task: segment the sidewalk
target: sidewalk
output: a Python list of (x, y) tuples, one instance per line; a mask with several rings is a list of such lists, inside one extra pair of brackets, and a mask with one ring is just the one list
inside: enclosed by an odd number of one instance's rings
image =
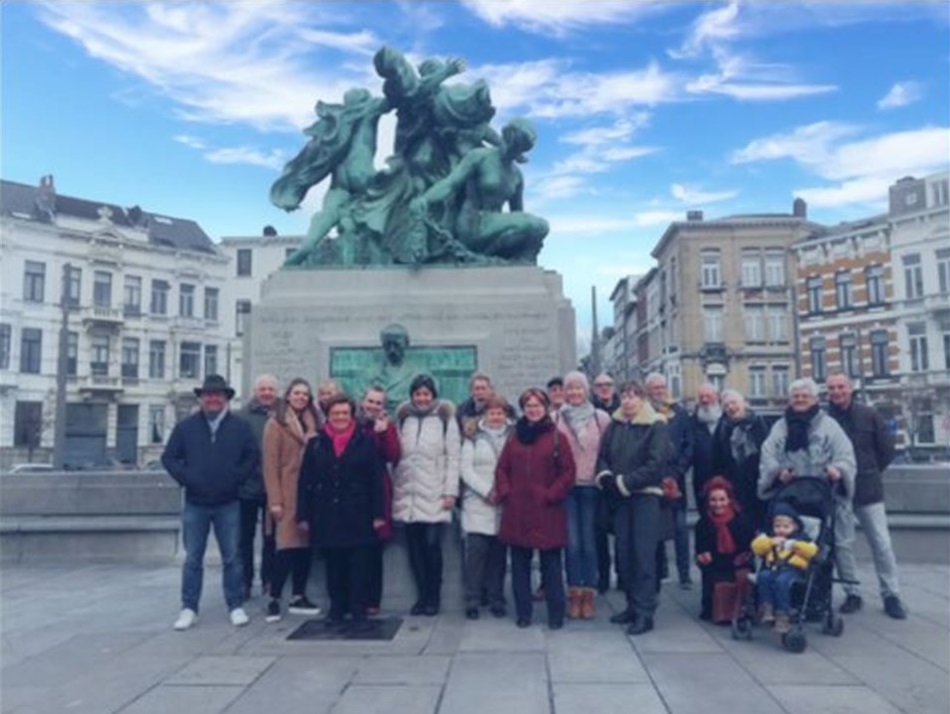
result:
[[(672, 583), (665, 585), (655, 631), (633, 639), (606, 619), (621, 604), (618, 592), (598, 600), (598, 618), (591, 622), (568, 622), (562, 631), (551, 633), (541, 623), (520, 631), (511, 619), (466, 621), (459, 609), (435, 618), (407, 618), (392, 642), (291, 642), (284, 639), (304, 619), (286, 616), (279, 624), (265, 624), (260, 596), (249, 603), (250, 626), (232, 628), (220, 597), (220, 570), (207, 569), (201, 620), (191, 632), (173, 632), (180, 572), (176, 568), (103, 565), (11, 566), (2, 571), (2, 713), (32, 714), (274, 714), (278, 712), (500, 714), (597, 712), (753, 714), (829, 712), (942, 714), (950, 710), (950, 568), (943, 564), (907, 563), (901, 571), (910, 618), (902, 623), (883, 616), (875, 587), (864, 586), (865, 610), (846, 618), (846, 630), (838, 640), (809, 627), (807, 652), (796, 656), (780, 649), (771, 633), (757, 630), (753, 642), (732, 641), (728, 628), (710, 626), (697, 620), (699, 591), (681, 591)], [(392, 614), (404, 615), (407, 603), (386, 603)], [(861, 578), (873, 584), (873, 573), (862, 561)], [(544, 622), (543, 608), (537, 608), (535, 623)]]

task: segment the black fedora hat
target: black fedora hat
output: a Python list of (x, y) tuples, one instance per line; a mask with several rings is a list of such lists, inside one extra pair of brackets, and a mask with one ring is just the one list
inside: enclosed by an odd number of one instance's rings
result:
[(204, 393), (209, 392), (219, 392), (224, 393), (227, 399), (230, 400), (234, 397), (235, 391), (228, 384), (223, 376), (215, 374), (211, 374), (206, 377), (201, 387), (194, 388), (195, 395), (199, 397)]

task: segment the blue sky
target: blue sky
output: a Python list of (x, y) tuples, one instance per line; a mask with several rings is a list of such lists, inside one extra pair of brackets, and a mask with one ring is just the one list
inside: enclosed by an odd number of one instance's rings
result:
[[(454, 2), (7, 2), (2, 4), (2, 177), (31, 184), (52, 172), (59, 192), (196, 219), (212, 237), (258, 234), (266, 223), (285, 233), (302, 233), (322, 197), (321, 187), (310, 192), (303, 210), (288, 215), (268, 204), (268, 190), (284, 162), (301, 149), (316, 100), (336, 101), (351, 86), (382, 87), (372, 68), (372, 53), (389, 44), (413, 58), (461, 56), (469, 68), (457, 81), (485, 78), (490, 84), (498, 128), (508, 117), (527, 116), (537, 125), (539, 140), (526, 167), (526, 208), (552, 222), (540, 264), (561, 272), (578, 313), (580, 334), (589, 330), (589, 286), (597, 284), (603, 306), (618, 277), (650, 267), (649, 252), (669, 222), (698, 207), (711, 218), (738, 212), (788, 212), (795, 195), (807, 199), (811, 218), (825, 223), (860, 217), (885, 208), (887, 186), (898, 178), (945, 169), (950, 155), (950, 35), (946, 2), (726, 2), (720, 3), (493, 0)], [(383, 120), (380, 162), (391, 143), (394, 123)]]

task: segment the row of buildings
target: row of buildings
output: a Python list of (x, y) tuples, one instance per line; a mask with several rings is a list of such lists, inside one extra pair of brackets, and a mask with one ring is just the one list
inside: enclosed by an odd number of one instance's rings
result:
[(806, 203), (797, 198), (789, 214), (739, 215), (707, 221), (699, 210), (668, 226), (651, 253), (656, 263), (645, 275), (622, 278), (611, 292), (614, 324), (599, 337), (603, 365), (620, 378), (637, 378), (654, 371), (665, 374), (674, 393), (690, 400), (704, 381), (739, 390), (760, 409), (777, 410), (784, 406), (789, 382), (801, 374), (822, 383), (831, 370), (847, 371), (866, 399), (890, 416), (902, 440), (909, 446), (946, 447), (950, 438), (950, 215), (947, 171), (921, 178), (902, 178), (889, 188), (889, 212), (828, 227), (808, 220)]
[(239, 386), (242, 380), (242, 336), (263, 279), (279, 267), (288, 252), (299, 245), (301, 238), (281, 238), (270, 228), (252, 242), (227, 238), (215, 244), (196, 221), (58, 194), (52, 176), (44, 176), (36, 186), (0, 180), (0, 470), (22, 461), (50, 461), (53, 444), (60, 359), (66, 376), (65, 462), (75, 468), (106, 464), (143, 464), (158, 458), (171, 426), (194, 405), (192, 389), (208, 374), (220, 373)]

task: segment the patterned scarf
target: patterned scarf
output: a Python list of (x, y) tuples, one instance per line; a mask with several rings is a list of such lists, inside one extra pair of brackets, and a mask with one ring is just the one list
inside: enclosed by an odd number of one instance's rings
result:
[(728, 555), (736, 552), (736, 545), (728, 525), (735, 517), (735, 509), (730, 502), (721, 514), (707, 514), (710, 520), (716, 528), (717, 549), (718, 553)]

